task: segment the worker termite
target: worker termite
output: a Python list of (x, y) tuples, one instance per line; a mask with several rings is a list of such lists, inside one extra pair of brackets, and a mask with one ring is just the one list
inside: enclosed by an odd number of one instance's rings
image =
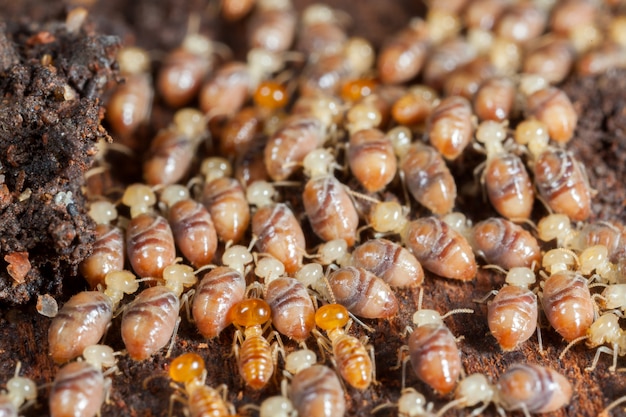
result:
[(217, 248), (217, 235), (214, 224), (208, 211), (202, 204), (190, 198), (188, 189), (181, 185), (169, 185), (163, 189), (160, 195), (160, 202), (166, 205), (167, 216), (177, 248), (192, 265), (197, 268), (211, 263)]
[(334, 163), (334, 157), (327, 150), (319, 149), (308, 154), (304, 162), (306, 174), (310, 177), (305, 186), (302, 196), (303, 204), (310, 223), (315, 234), (323, 240), (327, 241), (340, 238), (345, 240), (350, 247), (355, 244), (359, 218), (354, 204), (344, 186), (336, 178), (331, 175), (331, 170)]
[(406, 127), (399, 127), (387, 133), (392, 141), (396, 155), (401, 159), (399, 165), (402, 178), (411, 194), (415, 200), (435, 214), (440, 215), (450, 212), (454, 206), (457, 193), (455, 180), (440, 153), (434, 148), (420, 142), (410, 143), (411, 133)]
[(143, 177), (148, 185), (171, 184), (178, 182), (186, 176), (190, 168), (197, 147), (207, 134), (206, 119), (200, 111), (190, 108), (186, 108), (177, 111), (170, 126), (158, 132), (151, 142), (146, 159), (143, 165)]
[(534, 364), (518, 364), (513, 365), (501, 376), (496, 384), (491, 383), (484, 374), (473, 374), (463, 379), (459, 384), (455, 393), (455, 398), (439, 410), (436, 416), (441, 417), (453, 407), (460, 408), (472, 407), (481, 404), (471, 412), (472, 417), (479, 415), (493, 402), (500, 414), (504, 415), (504, 411), (513, 411), (520, 410), (527, 417), (532, 413), (547, 413), (555, 411), (563, 407), (569, 403), (573, 391), (571, 383), (562, 375), (554, 369)]
[(549, 278), (542, 283), (543, 293), (541, 298), (544, 311), (548, 320), (554, 329), (568, 342), (585, 335), (587, 330), (594, 320), (594, 304), (588, 286), (587, 280), (578, 273), (573, 271), (562, 270), (557, 272), (552, 272)]
[[(180, 355), (171, 362), (168, 374), (176, 391), (170, 398), (170, 406), (169, 415), (172, 415), (174, 401), (185, 403), (190, 417), (212, 416), (217, 417), (222, 417), (235, 416), (234, 406), (226, 401), (225, 397), (226, 393), (226, 386), (222, 385), (216, 389), (210, 387), (205, 385), (205, 381), (207, 372), (203, 358), (195, 353), (191, 352)], [(184, 396), (178, 393), (182, 392)]]
[(306, 7), (301, 14), (302, 25), (299, 29), (299, 34), (297, 42), (296, 49), (306, 55), (309, 61), (314, 61), (325, 55), (335, 54), (341, 51), (348, 37), (345, 30), (346, 22), (349, 18), (340, 11), (320, 3), (315, 3)]
[(220, 177), (205, 182), (202, 192), (202, 203), (208, 209), (214, 224), (219, 241), (238, 243), (243, 237), (248, 228), (250, 221), (250, 208), (246, 199), (244, 190), (240, 183), (236, 179), (228, 177)]
[(119, 64), (121, 73), (124, 78), (124, 82), (116, 87), (109, 100), (107, 106), (106, 119), (114, 133), (122, 137), (130, 136), (144, 123), (148, 121), (151, 111), (154, 92), (150, 75), (150, 59), (147, 52), (137, 47), (124, 47), (118, 53), (117, 60)]
[(6, 383), (6, 389), (0, 391), (0, 415), (7, 417), (17, 417), (19, 412), (27, 408), (34, 403), (37, 397), (38, 390), (36, 384), (29, 378), (19, 376), (21, 367), (21, 361), (16, 364), (14, 376), (9, 379)]
[(360, 317), (369, 318), (387, 318), (395, 316), (398, 310), (398, 301), (393, 292), (387, 283), (372, 273), (362, 268), (350, 266), (346, 266), (338, 269), (332, 272), (328, 275), (327, 284), (336, 302), (344, 306), (353, 314)]
[(83, 291), (70, 298), (63, 306), (51, 323), (48, 332), (48, 338), (49, 352), (53, 360), (57, 363), (63, 363), (80, 356), (85, 348), (99, 342), (110, 323), (112, 318), (113, 303), (109, 296), (99, 291)]
[(453, 229), (441, 219), (432, 216), (418, 219), (407, 224), (402, 233), (402, 240), (405, 246), (409, 249), (424, 268), (440, 276), (465, 281), (473, 279), (476, 275), (477, 265), (472, 248), (465, 237)]
[(261, 253), (267, 253), (280, 261), (288, 274), (292, 274), (301, 267), (306, 244), (303, 232), (299, 222), (292, 211), (286, 204), (273, 202), (272, 198), (276, 192), (272, 184), (264, 181), (257, 181), (249, 185), (246, 191), (247, 198), (250, 204), (258, 207), (252, 217), (252, 232), (255, 239), (255, 245)]
[(286, 179), (298, 170), (300, 164), (309, 153), (323, 144), (326, 136), (326, 130), (322, 122), (318, 118), (307, 116), (293, 116), (283, 122), (281, 126), (268, 140), (264, 150), (265, 164), (268, 174), (273, 180), (280, 181)]
[(534, 200), (534, 192), (531, 180), (523, 162), (518, 156), (507, 151), (502, 144), (506, 138), (506, 133), (503, 125), (493, 121), (483, 121), (476, 130), (476, 140), (484, 145), (487, 156), (481, 176), (481, 182), (485, 186), (489, 200), (497, 212), (508, 219), (528, 219), (532, 211)]
[(586, 223), (578, 233), (573, 233), (576, 237), (574, 245), (577, 248), (582, 249), (597, 245), (601, 245), (607, 247), (609, 262), (618, 263), (623, 258), (626, 253), (625, 245), (626, 239), (626, 230), (623, 225), (605, 222), (600, 222), (597, 221)]
[(315, 322), (318, 327), (326, 332), (330, 343), (328, 347), (328, 342), (320, 332), (316, 330), (318, 343), (325, 349), (332, 352), (335, 365), (344, 380), (351, 386), (360, 390), (366, 390), (372, 382), (375, 371), (373, 358), (369, 355), (363, 342), (347, 333), (351, 323), (348, 311), (343, 305), (333, 303), (320, 307), (315, 314)]
[(271, 316), (271, 308), (264, 300), (256, 298), (249, 298), (241, 301), (231, 308), (230, 313), (234, 325), (238, 328), (234, 336), (233, 347), (240, 374), (247, 385), (256, 390), (260, 390), (267, 385), (274, 372), (276, 357), (276, 345), (270, 345), (270, 339), (277, 334), (272, 332), (268, 338), (263, 337), (264, 329), (263, 325), (269, 321)]
[(255, 270), (255, 274), (264, 280), (264, 297), (271, 309), (272, 325), (279, 333), (297, 341), (302, 342), (307, 339), (315, 325), (314, 318), (315, 308), (305, 285), (299, 280), (283, 275), (285, 271), (281, 261), (268, 256), (258, 260)]
[(410, 287), (422, 284), (424, 277), (424, 273), (421, 265), (414, 256), (404, 247), (396, 243), (386, 239), (379, 238), (369, 240), (356, 247), (351, 254), (349, 264), (369, 271), (393, 287)]
[[(99, 285), (104, 284), (104, 279), (107, 273), (118, 270), (124, 269), (125, 252), (125, 242), (123, 230), (119, 227), (97, 222), (98, 223), (95, 229), (95, 238), (92, 253), (81, 262), (79, 266), (79, 271), (93, 290)], [(107, 206), (114, 208), (111, 203), (105, 202)], [(91, 206), (92, 210), (96, 204), (92, 202)]]
[(449, 160), (453, 160), (457, 158), (470, 143), (474, 129), (472, 119), (473, 115), (471, 105), (468, 100), (460, 96), (451, 96), (443, 99), (433, 110), (429, 117), (427, 133), (430, 143), (434, 147), (441, 153), (443, 157)]
[(219, 67), (211, 77), (202, 86), (199, 93), (199, 104), (200, 108), (207, 116), (210, 119), (217, 116), (226, 116), (230, 117), (236, 113), (242, 107), (249, 96), (249, 92), (253, 83), (248, 67), (245, 63), (237, 61), (231, 61)]
[(166, 266), (173, 264), (176, 257), (176, 250), (173, 233), (167, 219), (157, 214), (152, 214), (144, 213), (132, 218), (126, 231), (126, 243), (128, 259), (135, 273), (141, 277), (152, 277), (157, 278), (161, 277), (163, 271)]
[(439, 98), (437, 92), (432, 88), (422, 85), (416, 85), (409, 88), (407, 92), (398, 99), (392, 106), (391, 115), (395, 121), (401, 125), (408, 126), (420, 125), (426, 121), (435, 107), (439, 102)]
[(482, 83), (491, 79), (496, 76), (496, 69), (489, 59), (485, 56), (478, 56), (463, 65), (458, 67), (445, 78), (443, 85), (443, 91), (445, 96), (460, 96), (472, 101)]
[(554, 212), (565, 214), (573, 221), (584, 221), (591, 215), (591, 200), (592, 192), (582, 165), (574, 156), (563, 150), (557, 149), (548, 149), (537, 157), (533, 167), (535, 184), (541, 196)]
[(407, 27), (403, 29), (391, 37), (383, 46), (377, 60), (377, 69), (382, 82), (388, 84), (397, 84), (406, 82), (417, 76), (423, 66), (427, 52), (430, 48), (430, 41), (428, 33), (428, 28), (424, 21), (416, 18), (410, 21)]
[(531, 337), (537, 328), (538, 314), (537, 296), (529, 288), (535, 281), (535, 275), (532, 270), (527, 267), (513, 267), (508, 272), (505, 279), (506, 285), (496, 292), (495, 296), (488, 306), (487, 322), (491, 333), (504, 351), (510, 351), (515, 349)]
[[(93, 345), (85, 348), (82, 353), (84, 361), (71, 362), (63, 366), (57, 373), (53, 381), (49, 397), (50, 417), (64, 417), (68, 416), (81, 417), (93, 417), (99, 414), (102, 405), (107, 397), (111, 382), (105, 375), (116, 369), (115, 354), (110, 347), (102, 345)], [(101, 371), (105, 367), (111, 368), (105, 372)]]
[(456, 339), (448, 328), (443, 322), (445, 318), (458, 313), (473, 313), (472, 309), (457, 309), (450, 311), (443, 316), (434, 310), (421, 309), (423, 291), (419, 293), (418, 310), (414, 313), (412, 322), (416, 327), (412, 329), (408, 342), (408, 346), (404, 346), (401, 350), (408, 350), (412, 367), (418, 378), (424, 382), (438, 393), (444, 395), (452, 391), (456, 385), (461, 372), (461, 358)]
[(488, 264), (494, 264), (499, 266), (506, 270), (516, 267), (533, 267), (534, 264), (538, 264), (541, 258), (541, 251), (538, 243), (534, 236), (520, 226), (510, 221), (500, 218), (494, 217), (480, 222), (473, 226), (471, 232), (471, 243), (477, 255), (481, 256), (486, 260)]
[(547, 87), (538, 89), (527, 95), (525, 113), (528, 118), (535, 118), (544, 123), (547, 127), (550, 138), (560, 144), (566, 144), (573, 136), (578, 120), (578, 115), (573, 105), (565, 92), (556, 87)]
[(549, 242), (556, 239), (557, 247), (562, 248), (571, 248), (575, 243), (575, 241), (578, 235), (578, 231), (572, 228), (570, 218), (563, 214), (550, 214), (540, 219), (537, 225), (538, 238), (544, 242)]
[(274, 52), (280, 52), (287, 51), (291, 46), (295, 37), (297, 18), (295, 11), (290, 0), (257, 0), (257, 5), (250, 17), (248, 28), (248, 44), (250, 48), (262, 48)]
[(178, 108), (188, 104), (197, 94), (205, 76), (210, 72), (214, 64), (214, 59), (213, 55), (219, 45), (208, 38), (198, 33), (199, 17), (192, 15), (189, 32), (182, 41), (181, 46), (168, 53), (159, 71), (156, 84), (157, 90), (167, 105), (173, 108)]
[(513, 110), (516, 90), (515, 85), (511, 79), (507, 77), (494, 77), (486, 80), (481, 84), (473, 98), (473, 106), (476, 116), (481, 120), (491, 120), (501, 122), (508, 120)]
[(175, 333), (179, 323), (180, 297), (186, 287), (194, 285), (197, 281), (192, 268), (188, 266), (179, 264), (173, 264), (166, 267), (163, 272), (163, 278), (166, 284), (147, 288), (141, 292), (128, 304), (124, 307), (121, 328), (121, 335), (130, 359), (137, 361), (145, 360), (165, 346)]
[(207, 338), (212, 338), (216, 337), (232, 322), (232, 318), (229, 313), (230, 309), (235, 305), (244, 299), (246, 286), (244, 276), (234, 269), (227, 267), (217, 267), (203, 275), (196, 289), (192, 303), (192, 314), (197, 327), (201, 335)]
[(544, 31), (548, 21), (547, 13), (536, 5), (523, 3), (525, 4), (515, 4), (505, 9), (499, 18), (494, 31), (497, 35), (514, 41), (520, 43), (536, 38)]
[(447, 79), (454, 71), (471, 62), (476, 58), (477, 52), (473, 45), (463, 37), (458, 36), (446, 40), (432, 48), (429, 53), (425, 62), (422, 76), (425, 84), (437, 90), (441, 90)]
[(375, 128), (366, 128), (351, 133), (350, 136), (347, 156), (350, 169), (353, 174), (366, 191), (370, 193), (379, 191), (383, 189), (394, 179), (397, 169), (397, 161), (392, 144), (388, 137), (381, 131)]
[(563, 81), (570, 72), (573, 66), (575, 50), (569, 41), (563, 39), (555, 38), (553, 39), (546, 39), (530, 50), (524, 58), (523, 69), (524, 73), (540, 75), (552, 84), (557, 84)]

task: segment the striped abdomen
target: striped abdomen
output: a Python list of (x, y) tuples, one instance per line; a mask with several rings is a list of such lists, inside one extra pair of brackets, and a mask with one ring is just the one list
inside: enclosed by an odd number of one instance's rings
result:
[(285, 271), (289, 274), (295, 273), (302, 265), (302, 259), (306, 248), (306, 244), (303, 232), (299, 222), (287, 205), (280, 203), (259, 208), (252, 218), (252, 232), (257, 238), (256, 245), (260, 253), (268, 253), (283, 263), (285, 267)]
[(192, 311), (194, 320), (199, 331), (204, 337), (209, 338), (217, 337), (223, 329), (231, 323), (231, 319), (228, 313), (232, 306), (244, 299), (246, 284), (244, 277), (237, 271), (228, 267), (217, 267), (204, 275), (196, 289), (196, 293), (193, 298)]
[(266, 287), (265, 299), (271, 308), (272, 325), (280, 333), (298, 341), (303, 341), (308, 338), (315, 324), (315, 310), (313, 303), (305, 286), (299, 281), (293, 278), (287, 277), (281, 277), (272, 280)]
[(515, 154), (508, 153), (495, 156), (489, 159), (483, 175), (484, 183), (487, 191), (488, 197), (492, 205), (499, 214), (509, 219), (526, 219), (530, 217), (534, 202), (534, 190), (528, 173), (521, 159)]
[(211, 217), (207, 209), (202, 204), (190, 199), (176, 202), (170, 209), (168, 219), (170, 223), (177, 247), (188, 261), (189, 260), (194, 267), (199, 267), (205, 265), (210, 264), (217, 248), (217, 234)]
[(143, 360), (148, 358), (166, 345), (171, 338), (177, 322), (180, 303), (176, 294), (164, 286), (156, 286), (145, 289), (137, 295), (124, 311), (121, 327), (122, 338), (131, 359), (136, 360)]
[(522, 343), (529, 339), (536, 330), (538, 314), (537, 297), (532, 291), (522, 287), (509, 285), (502, 288), (496, 295), (492, 301), (488, 306), (488, 316), (487, 318), (490, 331), (504, 351), (509, 351), (515, 349)]
[(299, 415), (297, 416), (306, 417), (341, 417), (345, 414), (346, 406), (343, 388), (335, 372), (326, 366), (317, 364), (300, 371), (292, 378), (291, 385), (290, 398)]
[(126, 231), (126, 238), (128, 257), (133, 269), (135, 273), (141, 277), (151, 277), (160, 278), (165, 267), (174, 263), (176, 256), (176, 249), (173, 235), (169, 224), (165, 218), (161, 216), (152, 214), (141, 214), (132, 219)]
[(96, 344), (100, 341), (112, 317), (112, 303), (108, 296), (98, 291), (84, 291), (75, 295), (68, 300), (51, 322), (48, 333), (49, 352), (56, 363), (64, 363), (81, 355), (85, 347)]
[(261, 389), (268, 383), (273, 374), (274, 368), (274, 362), (271, 347), (269, 343), (261, 334), (261, 326), (255, 326), (246, 330), (245, 339), (239, 351), (239, 371), (246, 384), (256, 390)]
[(409, 223), (405, 231), (404, 242), (408, 249), (412, 252), (423, 267), (432, 272), (443, 277), (464, 280), (469, 280), (475, 277), (477, 270), (477, 266), (473, 251), (470, 245), (463, 236), (451, 228), (443, 221), (435, 217), (424, 217)]
[(104, 280), (107, 273), (114, 271), (120, 271), (124, 269), (125, 252), (123, 231), (119, 228), (104, 224), (97, 224), (95, 231), (96, 239), (93, 245), (93, 249), (92, 254), (83, 260), (79, 266), (80, 272), (87, 281), (92, 289), (96, 288), (98, 284), (104, 284)]
[(102, 404), (104, 400), (105, 392), (104, 379), (101, 371), (97, 369), (92, 365), (86, 362), (73, 362), (66, 365), (58, 371), (52, 384), (49, 400), (50, 413), (51, 417), (92, 417), (99, 413)]
[(415, 328), (409, 338), (409, 350), (412, 366), (418, 378), (430, 386), (441, 395), (445, 395), (454, 389), (461, 371), (461, 365), (460, 354), (454, 337), (450, 331), (445, 325), (437, 324), (426, 324)]

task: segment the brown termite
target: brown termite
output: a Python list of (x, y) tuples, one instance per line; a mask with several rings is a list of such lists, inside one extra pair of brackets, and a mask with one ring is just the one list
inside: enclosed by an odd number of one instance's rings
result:
[(113, 312), (113, 304), (110, 296), (98, 291), (83, 291), (73, 296), (65, 303), (51, 323), (48, 332), (48, 338), (49, 352), (53, 360), (57, 363), (64, 363), (81, 355), (85, 347), (98, 343), (103, 336), (111, 321)]
[(507, 150), (503, 144), (506, 138), (506, 134), (503, 124), (493, 121), (483, 121), (476, 130), (476, 140), (484, 145), (487, 158), (484, 164), (476, 169), (482, 169), (481, 180), (485, 187), (489, 200), (498, 213), (510, 220), (520, 220), (529, 218), (533, 208), (535, 196), (531, 179), (521, 158)]
[(192, 314), (197, 327), (200, 334), (206, 338), (213, 338), (218, 336), (227, 327), (231, 324), (232, 319), (229, 313), (230, 309), (236, 304), (245, 298), (246, 282), (242, 274), (236, 270), (229, 267), (217, 267), (206, 273), (202, 276), (195, 292), (192, 303)]
[(482, 82), (473, 98), (473, 104), (474, 112), (480, 120), (491, 120), (501, 122), (508, 120), (511, 115), (514, 108), (516, 90), (514, 82), (508, 77), (501, 77), (496, 77), (490, 78)]
[(107, 105), (106, 119), (115, 134), (125, 137), (133, 134), (142, 125), (148, 121), (151, 112), (154, 90), (150, 74), (150, 59), (146, 51), (137, 47), (124, 47), (118, 52), (117, 61), (120, 67), (120, 71), (124, 79), (123, 83), (117, 86), (111, 96)]
[(147, 359), (164, 347), (173, 338), (179, 323), (180, 298), (185, 288), (194, 285), (197, 281), (192, 268), (188, 266), (179, 264), (172, 264), (167, 266), (163, 272), (163, 279), (166, 284), (147, 288), (135, 296), (133, 300), (124, 307), (121, 328), (122, 339), (131, 360), (140, 361)]
[[(455, 309), (442, 316), (436, 310), (421, 309), (423, 291), (419, 293), (418, 310), (414, 313), (412, 321), (415, 326), (410, 333), (408, 344), (402, 347), (401, 351), (408, 350), (409, 356), (413, 370), (419, 379), (424, 382), (434, 390), (441, 395), (447, 394), (453, 390), (461, 374), (461, 358), (456, 338), (442, 321), (448, 316), (459, 313), (473, 313), (472, 309)], [(404, 370), (403, 372), (403, 387), (404, 385)], [(405, 359), (403, 365), (407, 364)]]
[(476, 276), (477, 266), (473, 251), (466, 238), (442, 220), (433, 216), (421, 218), (408, 223), (402, 234), (402, 240), (405, 246), (409, 249), (424, 268), (442, 277), (467, 281), (472, 279)]
[(372, 273), (362, 268), (349, 266), (345, 266), (338, 269), (330, 273), (327, 279), (328, 287), (337, 303), (345, 306), (354, 315), (365, 318), (389, 318), (395, 316), (398, 311), (398, 302), (396, 296), (387, 283)]
[(421, 285), (424, 279), (424, 273), (422, 267), (413, 254), (401, 245), (392, 241), (381, 238), (369, 240), (355, 247), (351, 254), (349, 264), (369, 271), (380, 278), (392, 287), (411, 287)]
[[(116, 369), (116, 361), (114, 352), (109, 346), (99, 345), (92, 345), (85, 348), (82, 354), (85, 360), (81, 361), (71, 362), (63, 366), (57, 373), (53, 381), (49, 397), (50, 417), (65, 417), (69, 416), (80, 417), (93, 417), (99, 414), (111, 385), (110, 379), (104, 376)], [(103, 373), (103, 367), (109, 367), (107, 371)]]
[(468, 376), (461, 381), (455, 392), (455, 398), (439, 410), (436, 416), (441, 417), (452, 408), (467, 408), (481, 404), (471, 412), (471, 416), (479, 416), (492, 402), (500, 414), (504, 415), (505, 411), (522, 411), (526, 417), (530, 417), (530, 413), (547, 413), (555, 411), (569, 404), (573, 391), (572, 386), (568, 379), (554, 369), (535, 364), (526, 364), (518, 363), (511, 366), (500, 377), (496, 384), (491, 383), (484, 374), (473, 374)]
[(544, 123), (547, 127), (550, 138), (560, 144), (565, 144), (573, 137), (578, 120), (578, 115), (571, 101), (562, 89), (555, 87), (551, 87), (547, 87), (538, 89), (527, 96), (525, 112), (527, 118), (535, 118)]
[[(430, 50), (425, 63), (422, 76), (425, 84), (437, 90), (442, 90), (447, 79), (454, 71), (473, 61), (477, 56), (477, 50), (465, 37), (457, 36), (445, 40), (441, 43), (435, 46)], [(481, 60), (478, 62), (485, 62)]]
[(582, 165), (574, 156), (564, 150), (558, 149), (548, 149), (539, 155), (535, 161), (533, 167), (535, 184), (541, 196), (554, 212), (565, 214), (573, 221), (584, 221), (591, 215), (591, 199), (593, 194)]
[(536, 74), (541, 76), (547, 80), (550, 84), (557, 84), (563, 81), (569, 74), (573, 68), (575, 56), (575, 51), (573, 45), (568, 41), (564, 39), (554, 38), (541, 41), (536, 47), (532, 48), (524, 58), (523, 67), (523, 72), (530, 74)]
[(304, 160), (305, 172), (310, 178), (306, 184), (302, 196), (303, 204), (310, 223), (315, 234), (324, 241), (336, 239), (344, 239), (351, 247), (357, 239), (357, 231), (359, 219), (355, 206), (343, 184), (330, 173), (335, 159), (327, 150), (319, 149), (308, 154)]
[(203, 187), (201, 200), (204, 206), (208, 209), (214, 224), (219, 241), (238, 243), (242, 239), (248, 228), (250, 221), (250, 208), (246, 199), (245, 192), (239, 181), (230, 177), (221, 177), (206, 181)]
[(547, 318), (553, 328), (568, 342), (585, 335), (594, 320), (594, 307), (587, 281), (580, 273), (566, 270), (562, 270), (552, 273), (542, 284), (542, 305)]
[(451, 96), (443, 99), (433, 110), (429, 116), (427, 134), (431, 145), (437, 149), (443, 157), (449, 160), (453, 160), (460, 156), (463, 151), (471, 141), (474, 129), (472, 120), (473, 114), (470, 102), (466, 99), (460, 96)]
[(278, 260), (270, 256), (264, 256), (256, 262), (255, 274), (264, 280), (263, 289), (264, 297), (271, 309), (272, 325), (279, 333), (297, 341), (302, 342), (307, 339), (315, 325), (314, 319), (315, 307), (305, 285), (300, 281), (285, 275), (285, 266)]
[(516, 267), (533, 267), (534, 264), (538, 264), (541, 258), (541, 251), (538, 243), (535, 237), (520, 226), (508, 220), (502, 218), (494, 217), (481, 221), (473, 226), (471, 232), (471, 243), (477, 255), (482, 257), (486, 260), (488, 264), (495, 264), (506, 270)]
[(494, 31), (497, 35), (515, 42), (520, 43), (536, 38), (545, 30), (548, 22), (548, 17), (546, 11), (533, 4), (526, 3), (522, 4), (516, 4), (509, 7), (500, 15)]
[(246, 191), (248, 202), (257, 207), (252, 217), (252, 232), (255, 239), (255, 245), (260, 253), (267, 253), (280, 261), (289, 275), (295, 272), (301, 267), (306, 244), (303, 232), (299, 222), (290, 208), (285, 203), (275, 203), (272, 199), (276, 192), (273, 185), (264, 181), (256, 181), (249, 185)]
[(421, 19), (417, 18), (410, 21), (406, 28), (404, 28), (391, 37), (383, 46), (377, 60), (377, 68), (382, 82), (388, 84), (396, 84), (403, 83), (412, 79), (417, 76), (423, 67), (431, 42), (428, 35), (428, 29), (426, 23)]
[(286, 179), (298, 170), (305, 157), (312, 151), (322, 145), (326, 136), (326, 130), (323, 124), (319, 119), (309, 116), (293, 116), (283, 122), (277, 131), (269, 138), (265, 147), (264, 154), (266, 170), (271, 178), (276, 181), (280, 181)]
[(209, 212), (202, 204), (190, 198), (188, 189), (181, 185), (171, 185), (163, 188), (159, 200), (167, 206), (167, 217), (173, 234), (176, 247), (182, 254), (194, 267), (198, 268), (211, 263), (217, 248), (218, 239), (216, 230)]
[(450, 212), (455, 204), (457, 190), (455, 181), (441, 154), (434, 148), (419, 142), (410, 143), (411, 134), (406, 128), (400, 127), (388, 133), (392, 140), (396, 154), (400, 158), (399, 163), (401, 175), (409, 191), (415, 200), (435, 214), (442, 215)]
[(253, 83), (252, 78), (246, 63), (238, 61), (230, 61), (219, 67), (215, 72), (202, 86), (199, 93), (199, 101), (200, 109), (210, 118), (218, 116), (226, 116), (231, 117), (239, 111), (249, 97), (249, 93)]
[(257, 0), (257, 5), (250, 17), (248, 24), (248, 44), (250, 48), (262, 48), (274, 52), (283, 52), (288, 50), (291, 46), (295, 38), (297, 19), (296, 13), (290, 0)]
[(143, 177), (148, 185), (166, 185), (175, 183), (183, 179), (188, 173), (198, 146), (208, 133), (205, 116), (199, 111), (191, 108), (185, 108), (175, 112), (172, 124), (168, 127), (159, 131), (152, 141), (143, 165)]
[(193, 16), (190, 20), (190, 29), (179, 47), (171, 51), (167, 54), (158, 74), (156, 85), (157, 90), (167, 105), (173, 108), (180, 108), (191, 102), (196, 96), (205, 77), (211, 70), (214, 64), (214, 54), (219, 45), (207, 37), (198, 33), (200, 20), (198, 16)]
[[(124, 233), (122, 229), (116, 226), (99, 222), (97, 220), (97, 225), (95, 229), (95, 241), (93, 245), (92, 253), (81, 262), (79, 266), (79, 271), (93, 290), (99, 285), (104, 284), (104, 279), (107, 273), (114, 271), (123, 269), (126, 251)], [(91, 203), (90, 213), (94, 211), (99, 204)], [(101, 202), (114, 210), (115, 208), (111, 203), (105, 202)]]
[(159, 278), (167, 265), (173, 264), (176, 257), (176, 250), (174, 238), (171, 228), (167, 220), (162, 215), (143, 213), (131, 219), (126, 231), (126, 243), (128, 259), (135, 273), (141, 277), (150, 277)]
[(350, 136), (347, 157), (351, 172), (368, 193), (378, 192), (382, 190), (394, 179), (397, 169), (397, 161), (392, 144), (388, 137), (380, 130), (372, 127), (359, 130), (351, 133)]
[(535, 283), (535, 274), (529, 267), (513, 267), (507, 273), (504, 286), (498, 291), (493, 299), (488, 305), (487, 321), (491, 333), (504, 351), (511, 351), (516, 349), (523, 343), (530, 338), (537, 328), (538, 316), (538, 309), (537, 296), (528, 288)]

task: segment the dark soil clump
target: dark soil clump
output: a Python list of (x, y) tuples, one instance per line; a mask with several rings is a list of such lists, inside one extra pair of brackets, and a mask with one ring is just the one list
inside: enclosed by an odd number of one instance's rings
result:
[(114, 73), (114, 57), (118, 44), (117, 37), (97, 36), (84, 30), (68, 31), (64, 22), (41, 24), (31, 22), (27, 24), (9, 23), (0, 27), (0, 192), (0, 302), (23, 303), (41, 293), (60, 294), (62, 281), (76, 275), (78, 263), (91, 251), (94, 225), (85, 210), (85, 199), (81, 190), (85, 174), (95, 160), (97, 141), (110, 139), (100, 124), (102, 115), (99, 98)]

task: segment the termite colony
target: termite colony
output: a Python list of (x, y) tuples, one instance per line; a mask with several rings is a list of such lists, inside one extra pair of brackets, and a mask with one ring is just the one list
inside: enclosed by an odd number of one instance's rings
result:
[[(103, 150), (136, 158), (142, 178), (116, 189), (115, 166), (104, 156), (90, 174), (86, 187), (97, 236), (92, 255), (80, 266), (88, 289), (67, 300), (51, 323), (48, 348), (55, 364), (81, 363), (99, 396), (116, 396), (115, 374), (135, 363), (159, 363), (143, 387), (166, 386), (169, 403), (160, 415), (185, 412), (189, 415), (331, 416), (364, 415), (436, 416), (489, 413), (565, 413), (581, 393), (574, 376), (601, 368), (619, 379), (626, 348), (626, 227), (597, 219), (593, 212), (594, 189), (581, 162), (566, 147), (575, 135), (578, 117), (575, 105), (559, 86), (569, 74), (591, 75), (626, 66), (626, 18), (612, 16), (614, 3), (487, 0), (433, 1), (424, 16), (414, 18), (376, 49), (366, 38), (351, 36), (350, 14), (319, 3), (298, 14), (289, 0), (221, 1), (220, 18), (247, 22), (249, 51), (244, 61), (235, 59), (225, 44), (202, 35), (200, 14), (179, 47), (156, 60), (138, 46), (126, 46), (119, 52), (120, 70), (126, 82), (112, 92), (105, 118), (114, 142)], [(87, 384), (63, 387), (69, 394), (61, 400), (54, 382), (50, 406), (52, 416), (95, 414), (81, 402)], [(90, 365), (85, 348), (119, 339), (115, 360), (98, 360), (114, 372)], [(490, 373), (477, 372), (475, 336), (492, 342)], [(171, 109), (172, 120), (142, 143), (150, 128), (152, 104)], [(575, 351), (592, 359), (575, 369), (552, 369)], [(624, 409), (617, 398), (604, 398), (593, 410), (617, 414)], [(442, 288), (481, 295), (441, 303)], [(6, 403), (18, 410), (30, 397), (14, 398), (9, 386)], [(462, 330), (469, 322), (490, 334), (471, 335)], [(539, 328), (544, 340), (527, 347)], [(218, 375), (206, 371), (204, 362), (217, 365)], [(443, 320), (461, 311), (452, 327)], [(379, 383), (389, 390), (379, 395)]]

